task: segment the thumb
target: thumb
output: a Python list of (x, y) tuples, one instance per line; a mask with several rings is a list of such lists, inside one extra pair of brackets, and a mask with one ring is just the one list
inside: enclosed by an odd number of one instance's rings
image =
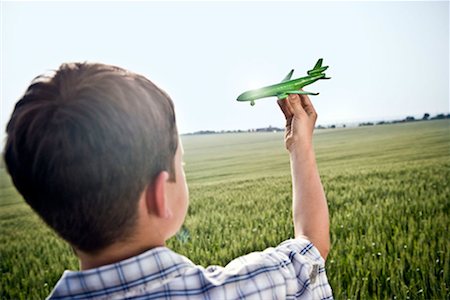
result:
[(293, 112), (294, 116), (302, 116), (306, 114), (306, 113), (301, 104), (300, 97), (298, 94), (290, 94), (288, 97), (288, 102), (292, 112)]

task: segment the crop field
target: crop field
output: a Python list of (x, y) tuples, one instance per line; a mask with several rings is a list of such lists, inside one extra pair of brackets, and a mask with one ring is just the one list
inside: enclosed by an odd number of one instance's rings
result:
[[(336, 299), (450, 299), (450, 120), (440, 120), (354, 128), (317, 130), (314, 139), (316, 154), (330, 210), (332, 247), (327, 262), (327, 274)], [(237, 256), (274, 246), (293, 235), (291, 208), (292, 201), (289, 162), (281, 133), (241, 133), (234, 134), (183, 136), (187, 178), (190, 189), (190, 206), (184, 227), (184, 234), (169, 240), (168, 246), (204, 266), (212, 264), (224, 265)], [(2, 299), (42, 299), (48, 294), (65, 269), (78, 269), (77, 260), (69, 247), (46, 228), (14, 190), (4, 169), (0, 169), (0, 291)]]

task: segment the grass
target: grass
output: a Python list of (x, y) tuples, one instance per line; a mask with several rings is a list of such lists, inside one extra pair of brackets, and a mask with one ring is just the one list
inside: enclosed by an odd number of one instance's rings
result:
[[(444, 120), (379, 126), (316, 131), (315, 139), (317, 158), (330, 209), (332, 247), (327, 263), (327, 273), (336, 299), (450, 299), (450, 241), (448, 237), (450, 201), (450, 121)], [(185, 225), (190, 234), (184, 240), (173, 238), (167, 243), (171, 248), (187, 256), (196, 263), (204, 265), (215, 264), (223, 265), (239, 255), (273, 246), (293, 235), (291, 211), (291, 188), (288, 157), (280, 133), (184, 136), (183, 140), (191, 203)], [(46, 296), (65, 269), (78, 269), (77, 261), (70, 248), (56, 237), (32, 212), (15, 191), (3, 169), (0, 169), (0, 270), (2, 275), (0, 285), (1, 299), (38, 299)]]

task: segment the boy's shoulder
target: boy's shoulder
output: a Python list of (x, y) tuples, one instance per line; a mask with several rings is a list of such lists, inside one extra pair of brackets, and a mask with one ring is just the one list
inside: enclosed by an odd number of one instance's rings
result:
[(312, 298), (329, 299), (333, 297), (327, 280), (323, 260), (318, 251), (309, 241), (302, 239), (292, 239), (284, 242), (274, 248), (269, 248), (261, 252), (254, 252), (237, 258), (224, 267), (212, 266), (206, 268), (196, 265), (187, 258), (165, 247), (154, 248), (139, 255), (114, 264), (84, 271), (65, 271), (49, 297), (50, 299), (79, 298), (139, 298), (152, 299), (178, 297), (201, 297), (215, 299), (238, 299), (253, 297), (261, 299), (274, 298), (294, 298), (307, 299)]

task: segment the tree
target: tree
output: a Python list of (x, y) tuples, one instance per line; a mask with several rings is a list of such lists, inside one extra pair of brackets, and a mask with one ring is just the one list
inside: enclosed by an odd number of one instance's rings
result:
[(441, 119), (445, 119), (445, 115), (443, 114), (440, 114), (436, 115), (437, 116), (430, 118), (433, 119), (439, 119), (437, 120)]
[(430, 116), (430, 114), (429, 113), (425, 113), (423, 116), (422, 120), (428, 120)]

